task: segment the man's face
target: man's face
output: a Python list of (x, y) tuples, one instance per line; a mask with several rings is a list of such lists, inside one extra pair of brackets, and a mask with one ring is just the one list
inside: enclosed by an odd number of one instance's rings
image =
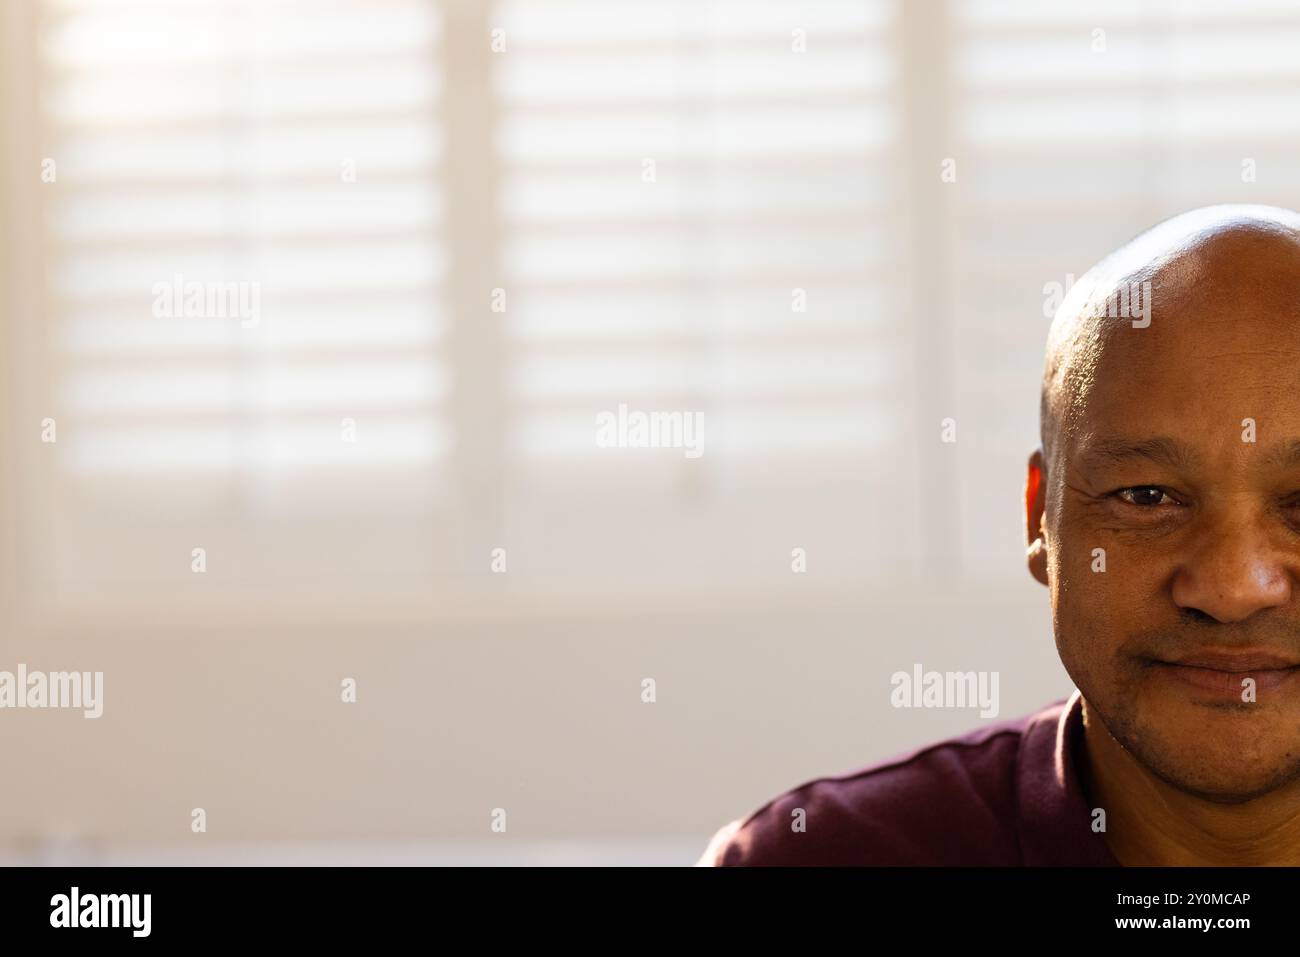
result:
[(1244, 801), (1300, 777), (1300, 517), (1300, 254), (1241, 243), (1173, 282), (1159, 283), (1150, 326), (1136, 329), (1125, 319), (1107, 320), (1106, 340), (1075, 429), (1062, 436), (1044, 482), (1045, 563), (1059, 654), (1089, 706), (1121, 744), (1154, 774), (1181, 789), (1221, 801)]

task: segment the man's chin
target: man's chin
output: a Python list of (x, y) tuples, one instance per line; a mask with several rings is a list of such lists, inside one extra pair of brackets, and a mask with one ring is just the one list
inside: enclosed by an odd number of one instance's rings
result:
[(1183, 765), (1172, 764), (1163, 768), (1148, 767), (1153, 773), (1167, 784), (1187, 794), (1211, 803), (1227, 805), (1237, 805), (1247, 803), (1273, 793), (1297, 780), (1300, 775), (1299, 769), (1285, 769), (1279, 773), (1261, 774), (1256, 770), (1249, 772), (1249, 776), (1236, 775), (1230, 770), (1220, 769), (1208, 774), (1203, 770), (1190, 768)]
[(1214, 803), (1239, 804), (1254, 800), (1300, 780), (1300, 744), (1294, 734), (1282, 735), (1283, 729), (1300, 729), (1300, 717), (1279, 715), (1277, 709), (1247, 708), (1180, 702), (1158, 710), (1153, 708), (1137, 716), (1130, 729), (1114, 736), (1149, 772), (1176, 789)]

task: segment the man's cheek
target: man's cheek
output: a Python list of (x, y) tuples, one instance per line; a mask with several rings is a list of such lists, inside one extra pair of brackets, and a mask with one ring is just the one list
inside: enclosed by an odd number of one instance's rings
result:
[(1097, 542), (1098, 537), (1080, 534), (1072, 530), (1069, 534), (1053, 539), (1049, 546), (1049, 575), (1055, 587), (1064, 596), (1072, 592), (1103, 596), (1112, 589), (1113, 547)]
[(1055, 595), (1054, 622), (1058, 652), (1067, 669), (1080, 685), (1085, 682), (1110, 686), (1129, 683), (1125, 671), (1130, 671), (1124, 651), (1126, 636), (1141, 630), (1145, 604), (1115, 587), (1118, 583), (1109, 572), (1092, 572), (1090, 562), (1079, 567), (1065, 568), (1062, 586)]

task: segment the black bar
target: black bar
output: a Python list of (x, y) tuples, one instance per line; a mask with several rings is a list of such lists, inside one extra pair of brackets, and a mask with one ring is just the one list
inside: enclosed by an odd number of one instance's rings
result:
[[(1178, 940), (1194, 935), (1229, 944), (1284, 933), (1294, 925), (1296, 873), (1295, 869), (954, 869), (434, 868), (227, 868), (11, 868), (0, 871), (0, 915), (6, 945), (21, 942), (134, 945), (281, 942), (319, 945), (401, 943), (417, 932), (429, 945), (462, 948), (458, 935), (472, 932), (480, 945), (517, 932), (533, 946), (586, 939), (612, 949), (637, 938), (671, 947), (697, 938), (701, 930), (736, 940), (780, 932), (807, 943), (835, 930), (853, 934), (865, 947), (919, 931), (925, 941), (997, 942), (1034, 930), (1042, 943), (1065, 947), (1078, 938)], [(79, 919), (117, 918), (118, 927), (51, 926), (68, 920), (74, 886), (80, 906)], [(143, 934), (144, 899), (100, 896), (148, 894), (148, 935)]]

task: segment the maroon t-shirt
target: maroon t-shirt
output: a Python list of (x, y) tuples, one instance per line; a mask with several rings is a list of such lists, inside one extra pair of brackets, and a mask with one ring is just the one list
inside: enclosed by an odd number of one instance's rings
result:
[(1079, 692), (1025, 718), (991, 725), (847, 775), (817, 779), (781, 795), (749, 816), (719, 829), (698, 864), (702, 865), (949, 865), (994, 866), (1037, 865), (1118, 866), (1101, 833), (1093, 831), (1093, 815), (1079, 774), (1085, 767), (1081, 699)]

